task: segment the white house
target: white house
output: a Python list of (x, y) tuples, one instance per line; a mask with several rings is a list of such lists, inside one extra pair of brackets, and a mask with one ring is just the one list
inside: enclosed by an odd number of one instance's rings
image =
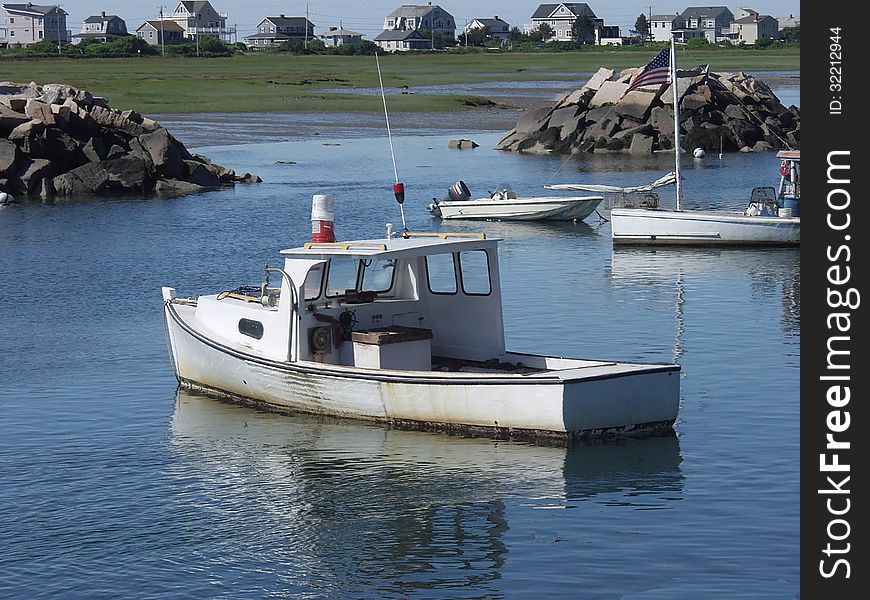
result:
[(432, 40), (423, 36), (418, 30), (386, 30), (374, 38), (373, 42), (386, 51), (405, 51), (419, 49), (431, 49), (433, 45)]
[(342, 26), (337, 27), (332, 27), (318, 37), (328, 46), (351, 45), (356, 45), (361, 43), (363, 34), (353, 31), (344, 29)]
[(653, 41), (669, 42), (672, 36), (672, 31), (685, 28), (685, 20), (677, 13), (672, 15), (652, 15), (649, 20), (651, 37)]
[(244, 41), (249, 49), (261, 49), (270, 47), (291, 39), (308, 40), (314, 39), (314, 31), (315, 25), (305, 17), (287, 17), (282, 14), (280, 16), (263, 18), (257, 27), (257, 33), (244, 37)]
[(172, 14), (163, 16), (163, 20), (176, 22), (184, 31), (184, 37), (194, 41), (197, 37), (204, 36), (216, 37), (225, 43), (229, 43), (236, 30), (234, 26), (228, 27), (226, 22), (228, 15), (217, 11), (208, 0), (201, 0), (189, 1), (180, 1)]
[(546, 41), (573, 41), (572, 28), (578, 17), (588, 17), (593, 21), (594, 31), (583, 41), (587, 43), (596, 43), (602, 38), (598, 29), (605, 26), (603, 19), (598, 19), (587, 3), (562, 3), (558, 4), (541, 4), (531, 17), (533, 29), (539, 29), (542, 24), (549, 25), (554, 32), (554, 36)]
[(733, 13), (726, 6), (708, 6), (704, 7), (689, 7), (680, 14), (685, 22), (683, 31), (675, 36), (681, 41), (700, 37), (704, 37), (712, 44), (727, 38), (730, 31), (730, 25), (735, 19)]
[(755, 45), (759, 39), (777, 39), (779, 30), (778, 21), (771, 16), (756, 13), (734, 20), (730, 26), (730, 31), (733, 41), (750, 45)]
[(5, 11), (5, 20), (3, 28), (6, 34), (5, 41), (9, 46), (24, 46), (46, 39), (63, 42), (70, 42), (70, 35), (67, 29), (66, 18), (69, 14), (58, 5), (38, 5), (29, 3), (6, 3), (2, 5)]
[(476, 29), (486, 29), (490, 38), (502, 40), (507, 40), (509, 36), (510, 26), (507, 22), (501, 19), (497, 15), (492, 18), (476, 18), (467, 24), (463, 33), (468, 33)]
[(110, 42), (122, 37), (129, 35), (125, 21), (117, 15), (107, 15), (104, 10), (100, 15), (95, 15), (87, 17), (83, 22), (81, 32), (72, 36), (81, 40), (88, 39), (96, 39), (102, 42)]
[(184, 29), (174, 21), (162, 20), (150, 20), (144, 22), (136, 31), (137, 36), (152, 45), (163, 45), (180, 44), (184, 42)]
[(437, 33), (446, 37), (455, 38), (456, 24), (453, 16), (438, 5), (430, 3), (426, 5), (404, 5), (389, 14), (384, 20), (384, 31), (395, 30), (403, 31), (420, 30)]

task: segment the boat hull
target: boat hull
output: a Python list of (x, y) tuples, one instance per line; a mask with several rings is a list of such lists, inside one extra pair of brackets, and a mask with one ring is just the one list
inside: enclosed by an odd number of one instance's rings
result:
[(610, 211), (613, 244), (638, 245), (758, 246), (800, 246), (800, 217), (748, 216), (742, 214), (710, 211), (670, 211), (646, 209), (614, 209)]
[(437, 204), (438, 217), (449, 220), (453, 219), (528, 220), (549, 220), (562, 221), (581, 220), (593, 213), (603, 200), (603, 196), (564, 197), (550, 197), (509, 199), (499, 200), (486, 198), (464, 201), (442, 201)]
[[(598, 363), (596, 368), (548, 371), (540, 375), (505, 375), (360, 369), (310, 362), (282, 362), (261, 357), (222, 344), (197, 330), (172, 302), (166, 302), (164, 312), (174, 370), (181, 386), (280, 411), (303, 412), (392, 423), (400, 426), (431, 429), (484, 429), (509, 432), (519, 436), (563, 436), (580, 437), (620, 433), (639, 434), (672, 429), (679, 407), (679, 367), (672, 365), (628, 365), (620, 369), (613, 363)], [(530, 363), (537, 357), (522, 355)]]

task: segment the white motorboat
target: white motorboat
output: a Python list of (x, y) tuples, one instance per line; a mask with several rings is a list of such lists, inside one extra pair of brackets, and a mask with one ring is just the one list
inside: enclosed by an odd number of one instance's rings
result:
[(460, 181), (450, 188), (449, 198), (438, 200), (434, 199), (427, 207), (431, 214), (442, 219), (523, 220), (547, 220), (564, 221), (583, 220), (595, 211), (604, 198), (602, 195), (574, 196), (519, 197), (506, 185), (501, 186), (487, 198), (472, 199), (465, 184)]
[[(799, 189), (799, 151), (781, 151), (778, 155), (782, 160), (779, 198), (757, 193), (769, 188), (756, 188), (751, 196), (748, 208), (743, 212), (683, 210), (680, 175), (679, 110), (679, 93), (674, 93), (676, 189), (676, 210), (670, 211), (648, 206), (614, 208), (610, 211), (613, 244), (735, 246), (796, 246), (800, 244)], [(675, 45), (672, 38), (670, 62), (672, 87), (676, 90), (677, 86)]]
[[(405, 234), (393, 237), (388, 226), (387, 238), (335, 243), (312, 243), (282, 251), (283, 268), (267, 268), (264, 284), (190, 298), (178, 297), (174, 288), (163, 287), (164, 314), (173, 369), (181, 386), (268, 408), (371, 420), (425, 429), (475, 429), (521, 436), (582, 436), (671, 430), (679, 409), (680, 366), (672, 364), (643, 364), (555, 357), (511, 352), (505, 350), (497, 239), (487, 239), (481, 234)], [(278, 274), (281, 285), (270, 287), (269, 274)]]

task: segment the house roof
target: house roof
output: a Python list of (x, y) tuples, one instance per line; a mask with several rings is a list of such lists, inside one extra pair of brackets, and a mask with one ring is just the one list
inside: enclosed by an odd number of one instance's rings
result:
[(307, 22), (308, 26), (312, 28), (316, 26), (312, 22), (304, 17), (287, 17), (283, 15), (274, 17), (270, 16), (265, 17), (263, 21), (267, 20), (273, 23), (277, 27), (305, 27)]
[(477, 18), (473, 20), (480, 22), (485, 26), (491, 29), (495, 27), (504, 26), (510, 26), (507, 22), (501, 19), (497, 18)]
[(86, 23), (100, 23), (115, 20), (119, 20), (124, 21), (116, 15), (94, 15), (88, 17), (83, 21)]
[(147, 20), (136, 30), (138, 31), (147, 26), (150, 26), (159, 31), (162, 28), (164, 32), (171, 32), (175, 31), (180, 32), (185, 32), (184, 28), (180, 26), (177, 22), (169, 20), (159, 21), (161, 20)]
[(428, 5), (403, 5), (399, 8), (388, 14), (387, 17), (420, 17), (424, 16), (434, 9), (439, 9), (449, 15), (443, 8), (436, 4), (434, 5), (430, 4)]
[(374, 38), (375, 41), (398, 41), (421, 40), (429, 40), (416, 30), (386, 30)]
[(38, 14), (42, 14), (44, 15), (50, 13), (56, 9), (59, 9), (62, 14), (67, 15), (69, 14), (62, 9), (60, 9), (58, 5), (39, 5), (30, 3), (18, 4), (10, 4), (4, 3), (3, 7), (7, 12), (10, 11)]
[(687, 19), (694, 18), (717, 18), (727, 11), (730, 12), (728, 8), (724, 6), (711, 6), (709, 7), (689, 7), (681, 13), (682, 17)]
[(736, 20), (732, 22), (742, 24), (754, 24), (761, 21), (770, 19), (777, 20), (769, 15), (761, 15), (757, 14), (750, 15)]
[(195, 13), (200, 11), (208, 5), (211, 4), (206, 0), (197, 0), (193, 1), (182, 1), (179, 3), (187, 9), (189, 13)]
[(361, 37), (364, 35), (361, 33), (341, 28), (332, 28), (324, 33), (320, 34), (320, 37), (345, 36), (350, 37)]
[(681, 17), (677, 14), (672, 14), (670, 15), (652, 15), (649, 20), (650, 21), (662, 22), (660, 21), (668, 22), (672, 22), (676, 19)]
[(589, 16), (596, 19), (596, 15), (586, 3), (562, 3), (558, 4), (541, 4), (532, 16), (531, 19), (544, 19), (550, 17), (559, 7), (564, 5), (568, 10), (572, 12), (575, 17), (580, 16)]

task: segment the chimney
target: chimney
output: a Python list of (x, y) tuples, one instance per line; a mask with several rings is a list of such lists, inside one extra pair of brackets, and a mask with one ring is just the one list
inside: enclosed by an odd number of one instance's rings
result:
[(285, 15), (284, 14), (280, 14), (280, 16), (281, 18), (285, 18)]
[(104, 20), (106, 16), (106, 12), (105, 11), (101, 11), (101, 16)]

